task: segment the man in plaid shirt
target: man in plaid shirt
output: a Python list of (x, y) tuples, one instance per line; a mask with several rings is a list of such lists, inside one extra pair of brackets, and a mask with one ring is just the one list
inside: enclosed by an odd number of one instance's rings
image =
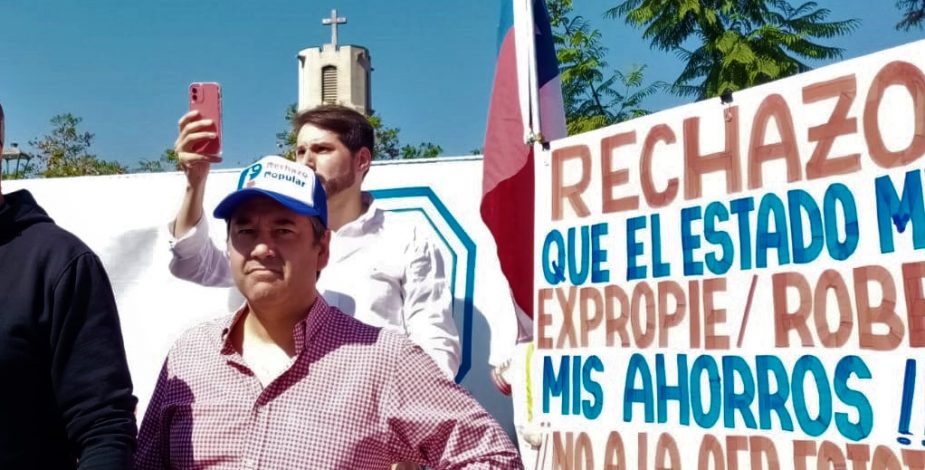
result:
[(424, 352), (403, 334), (368, 326), (330, 306), (317, 294), (316, 281), (329, 258), (326, 197), (313, 172), (305, 167), (271, 155), (243, 170), (236, 189), (215, 208), (215, 216), (228, 222), (228, 243), (234, 282), (247, 301), (234, 315), (195, 327), (183, 335), (169, 352), (141, 427), (135, 468), (315, 468), (386, 469), (392, 462), (414, 462), (436, 468), (522, 468), (520, 458), (504, 431), (467, 392), (450, 380)]

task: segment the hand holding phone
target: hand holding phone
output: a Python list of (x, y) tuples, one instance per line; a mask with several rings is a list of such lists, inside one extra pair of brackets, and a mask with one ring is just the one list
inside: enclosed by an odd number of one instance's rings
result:
[(210, 130), (216, 134), (215, 139), (207, 139), (197, 143), (193, 148), (194, 152), (203, 155), (221, 157), (222, 123), (221, 89), (219, 84), (214, 82), (197, 82), (189, 85), (189, 111), (197, 111), (202, 119), (210, 119), (214, 125)]

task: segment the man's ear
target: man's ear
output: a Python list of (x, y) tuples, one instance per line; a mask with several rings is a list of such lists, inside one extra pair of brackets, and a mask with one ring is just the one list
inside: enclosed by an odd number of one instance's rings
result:
[(359, 151), (357, 151), (354, 157), (354, 162), (355, 168), (357, 172), (364, 175), (369, 169), (371, 165), (371, 161), (372, 157), (371, 151), (366, 147), (362, 147)]
[(325, 230), (324, 234), (319, 241), (319, 248), (320, 246), (317, 268), (319, 271), (326, 267), (329, 261), (330, 256), (330, 252), (329, 248), (331, 236), (331, 230)]

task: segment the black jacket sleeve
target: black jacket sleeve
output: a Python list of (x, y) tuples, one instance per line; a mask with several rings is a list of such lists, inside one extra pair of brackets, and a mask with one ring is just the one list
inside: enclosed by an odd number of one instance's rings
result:
[(134, 450), (137, 429), (134, 413), (137, 400), (132, 394), (132, 385), (126, 358), (118, 314), (110, 282), (99, 259), (93, 253), (83, 253), (68, 264), (57, 280), (48, 307), (51, 311), (50, 342), (51, 379), (56, 402), (70, 443), (82, 469), (97, 468), (115, 469), (129, 467)]

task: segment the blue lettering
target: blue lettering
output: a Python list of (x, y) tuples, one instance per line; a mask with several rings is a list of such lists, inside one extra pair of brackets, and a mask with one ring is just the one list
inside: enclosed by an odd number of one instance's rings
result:
[(591, 226), (592, 260), (592, 283), (596, 283), (609, 282), (609, 270), (601, 269), (601, 264), (607, 260), (608, 256), (608, 252), (600, 247), (600, 236), (608, 234), (608, 226), (605, 222)]
[[(717, 364), (713, 356), (703, 355), (697, 358), (692, 365), (690, 374), (691, 380), (691, 394), (692, 410), (696, 424), (705, 429), (713, 427), (719, 419), (722, 401), (722, 397), (720, 389), (721, 381)], [(701, 391), (702, 376), (705, 371), (709, 390), (709, 410), (703, 410), (702, 389)]]
[[(778, 254), (778, 265), (784, 265), (789, 264), (789, 244), (787, 238), (787, 221), (782, 201), (776, 194), (768, 193), (762, 199), (758, 209), (756, 239), (756, 267), (761, 268), (767, 267), (767, 250), (774, 247)], [(774, 224), (774, 230), (769, 229), (769, 220), (773, 214)]]
[(691, 226), (692, 222), (701, 218), (701, 209), (699, 205), (687, 208), (681, 210), (681, 237), (683, 257), (683, 275), (703, 275), (703, 263), (699, 261), (694, 261), (694, 251), (701, 246), (700, 237), (692, 235)]
[(577, 260), (579, 256), (576, 252), (576, 248), (579, 244), (576, 239), (576, 229), (573, 227), (568, 229), (568, 236), (569, 250), (568, 255), (569, 279), (572, 284), (579, 286), (585, 283), (589, 275), (590, 259), (590, 235), (588, 226), (581, 226), (581, 262)]
[[(793, 262), (800, 264), (808, 263), (815, 260), (821, 252), (824, 242), (821, 213), (817, 204), (810, 194), (803, 190), (792, 190), (787, 192), (788, 198), (788, 208), (790, 223), (791, 240), (793, 251)], [(808, 246), (804, 244), (804, 233), (802, 213), (806, 213), (809, 221), (810, 242)]]
[(710, 252), (706, 255), (705, 260), (708, 270), (714, 274), (719, 275), (725, 274), (731, 267), (734, 257), (734, 250), (731, 237), (724, 231), (717, 231), (716, 228), (717, 221), (727, 221), (729, 218), (729, 213), (723, 204), (716, 202), (712, 202), (705, 208), (704, 223), (704, 238), (710, 243), (714, 245), (720, 245), (723, 253), (721, 258), (716, 255), (717, 251)]
[(875, 184), (878, 224), (881, 253), (890, 253), (895, 250), (891, 224), (894, 225), (899, 233), (904, 233), (908, 223), (912, 221), (913, 243), (915, 249), (925, 248), (925, 232), (922, 228), (925, 223), (925, 206), (923, 206), (923, 196), (921, 176), (919, 170), (913, 170), (906, 173), (903, 191), (901, 200), (898, 196), (889, 176), (885, 175), (875, 179)]
[(639, 216), (626, 219), (627, 242), (627, 280), (636, 280), (646, 278), (646, 267), (637, 265), (637, 257), (643, 253), (643, 244), (636, 241), (636, 232), (647, 225), (645, 216)]
[[(836, 260), (845, 260), (855, 252), (859, 241), (859, 230), (856, 204), (852, 193), (846, 186), (840, 183), (835, 183), (828, 188), (825, 194), (824, 202), (826, 243), (827, 249), (831, 257)], [(837, 218), (835, 212), (836, 201), (842, 208), (842, 213), (845, 223), (845, 242), (840, 242), (836, 224)]]
[(603, 408), (603, 401), (604, 397), (601, 385), (592, 378), (592, 371), (603, 372), (604, 370), (603, 364), (599, 357), (595, 355), (591, 355), (586, 360), (582, 369), (582, 378), (584, 387), (592, 396), (594, 400), (582, 399), (582, 410), (585, 417), (592, 420), (598, 418)]
[(862, 379), (869, 379), (873, 376), (865, 363), (860, 357), (851, 355), (843, 358), (837, 363), (834, 380), (834, 392), (843, 403), (856, 409), (858, 414), (858, 420), (854, 422), (850, 421), (849, 414), (840, 412), (835, 413), (835, 421), (837, 429), (846, 438), (856, 441), (863, 439), (870, 435), (873, 423), (873, 412), (870, 402), (863, 393), (849, 388), (847, 383), (853, 374)]
[(686, 354), (679, 354), (676, 359), (677, 367), (677, 381), (678, 385), (674, 386), (667, 385), (666, 380), (664, 360), (664, 354), (656, 354), (656, 387), (658, 423), (667, 423), (667, 401), (672, 400), (678, 401), (679, 406), (680, 424), (685, 425), (689, 425), (690, 421), (690, 396), (688, 388), (689, 383)]
[(661, 250), (662, 246), (660, 236), (660, 218), (659, 214), (655, 214), (651, 215), (652, 225), (651, 239), (652, 243), (652, 257), (653, 277), (655, 278), (664, 277), (670, 275), (670, 268), (669, 264), (662, 261), (662, 257)]
[(562, 415), (569, 415), (569, 409), (568, 405), (570, 396), (568, 384), (569, 370), (569, 356), (561, 356), (558, 377), (555, 373), (552, 362), (552, 358), (548, 356), (544, 356), (543, 379), (543, 413), (550, 413), (550, 401), (553, 396), (557, 396), (561, 397), (561, 411)]
[(740, 247), (739, 251), (740, 255), (740, 268), (743, 270), (751, 269), (752, 265), (752, 256), (751, 237), (749, 215), (754, 209), (754, 201), (752, 197), (748, 197), (734, 200), (730, 202), (730, 209), (731, 213), (737, 216), (737, 222), (738, 226)]
[(572, 367), (572, 414), (579, 415), (581, 411), (582, 370), (581, 363), (581, 356), (573, 356), (572, 359), (573, 362)]
[[(636, 353), (631, 356), (628, 364), (626, 380), (624, 389), (623, 406), (623, 416), (624, 422), (632, 422), (633, 409), (632, 408), (634, 403), (640, 403), (644, 405), (645, 422), (650, 423), (654, 422), (654, 410), (653, 401), (652, 378), (650, 369), (642, 354)], [(642, 383), (640, 388), (633, 388), (638, 375)]]
[[(722, 360), (723, 374), (724, 426), (731, 429), (735, 427), (735, 412), (739, 411), (746, 427), (753, 430), (757, 427), (750, 406), (754, 399), (755, 385), (751, 371), (745, 360), (739, 356), (724, 356)], [(736, 381), (734, 375), (739, 375), (744, 388), (740, 394), (735, 391)]]
[[(804, 355), (794, 364), (792, 383), (792, 389), (794, 413), (801, 428), (804, 432), (813, 437), (817, 437), (824, 433), (831, 421), (832, 413), (832, 397), (825, 370), (820, 360), (814, 356)], [(813, 376), (818, 396), (819, 415), (814, 419), (809, 416), (804, 391), (805, 381), (807, 373)]]
[[(786, 408), (786, 404), (790, 393), (789, 379), (784, 366), (780, 359), (775, 356), (764, 355), (756, 357), (756, 368), (759, 411), (759, 429), (767, 430), (771, 429), (771, 411), (775, 412), (783, 430), (793, 431), (793, 422)], [(770, 377), (773, 373), (776, 392), (772, 394), (770, 390)]]
[[(561, 233), (554, 229), (549, 232), (545, 238), (543, 247), (542, 258), (542, 263), (544, 278), (547, 283), (554, 286), (561, 282), (565, 282), (564, 273), (564, 260), (565, 252), (564, 245), (565, 243)], [(554, 247), (557, 255), (555, 260), (550, 260), (550, 253)]]

